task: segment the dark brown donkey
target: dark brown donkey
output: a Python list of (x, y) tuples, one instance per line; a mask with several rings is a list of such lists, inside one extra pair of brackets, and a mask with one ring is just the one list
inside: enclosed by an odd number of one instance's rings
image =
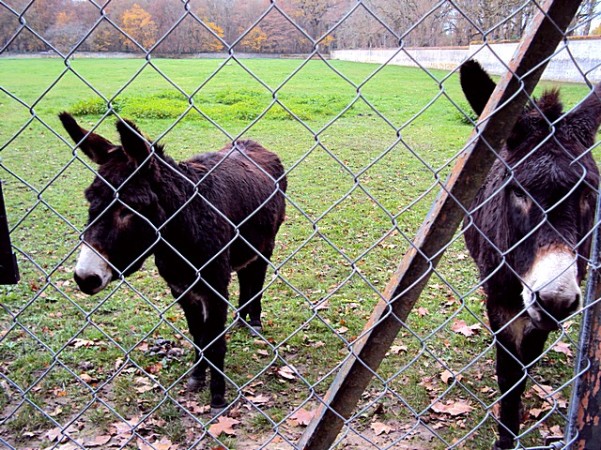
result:
[[(500, 403), (499, 437), (493, 449), (514, 449), (514, 440), (519, 433), (521, 398), (525, 388), (527, 371), (541, 357), (548, 334), (581, 308), (580, 282), (584, 279), (590, 248), (599, 178), (599, 172), (590, 151), (601, 121), (601, 84), (592, 93), (569, 113), (564, 115), (557, 91), (547, 92), (521, 114), (506, 144), (474, 201), (464, 222), (466, 244), (479, 269), (487, 301), (487, 311), (497, 350), (496, 374), (502, 397)], [(496, 85), (476, 62), (468, 61), (460, 70), (462, 88), (475, 113), (481, 114)]]
[(204, 385), (207, 366), (211, 372), (210, 388), (212, 409), (225, 408), (224, 358), (226, 351), (224, 331), (228, 307), (228, 287), (232, 270), (237, 272), (240, 286), (239, 317), (255, 328), (261, 328), (261, 297), (268, 263), (273, 251), (276, 234), (284, 219), (286, 180), (283, 167), (278, 157), (253, 141), (241, 141), (218, 152), (201, 154), (179, 164), (165, 154), (161, 145), (150, 146), (133, 123), (121, 120), (116, 124), (122, 145), (115, 145), (104, 138), (81, 128), (69, 114), (61, 113), (60, 119), (72, 139), (91, 160), (99, 165), (97, 176), (84, 193), (89, 203), (89, 220), (83, 236), (84, 243), (76, 266), (74, 278), (82, 291), (91, 295), (103, 290), (109, 282), (137, 271), (147, 257), (154, 254), (156, 266), (184, 311), (196, 350), (196, 363), (188, 383), (191, 389), (199, 389)]

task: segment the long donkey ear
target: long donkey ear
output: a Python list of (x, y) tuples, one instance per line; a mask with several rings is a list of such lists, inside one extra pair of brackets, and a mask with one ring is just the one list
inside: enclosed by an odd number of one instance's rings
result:
[(493, 92), (496, 86), (494, 82), (477, 61), (471, 59), (463, 63), (460, 69), (460, 83), (463, 91), (470, 105), (476, 114), (480, 116), (485, 106)]
[(59, 117), (65, 129), (73, 140), (92, 161), (100, 165), (108, 161), (111, 151), (115, 149), (116, 146), (100, 135), (93, 133), (88, 133), (88, 131), (80, 127), (72, 116), (66, 112), (61, 112)]
[(565, 122), (574, 135), (587, 147), (591, 147), (594, 143), (596, 134), (601, 124), (601, 83), (599, 83), (589, 95), (578, 105), (565, 116)]
[(148, 156), (150, 152), (150, 147), (147, 141), (143, 136), (141, 132), (135, 124), (128, 120), (122, 120), (117, 122), (116, 126), (121, 139), (122, 146), (124, 151), (131, 161), (138, 165), (142, 163)]

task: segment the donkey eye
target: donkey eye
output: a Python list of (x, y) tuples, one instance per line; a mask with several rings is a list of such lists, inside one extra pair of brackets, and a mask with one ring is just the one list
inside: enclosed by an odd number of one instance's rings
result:
[(528, 197), (527, 193), (520, 188), (516, 188), (518, 187), (512, 189), (512, 194), (517, 198), (521, 200), (526, 200)]

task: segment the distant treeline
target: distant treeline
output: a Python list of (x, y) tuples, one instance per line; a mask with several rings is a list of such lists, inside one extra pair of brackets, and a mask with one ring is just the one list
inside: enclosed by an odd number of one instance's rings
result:
[[(519, 0), (457, 0), (452, 3), (434, 0), (235, 0), (116, 0), (103, 7), (104, 1), (70, 0), (15, 0), (0, 3), (0, 50), (12, 52), (36, 52), (53, 50), (48, 44), (64, 53), (76, 47), (78, 51), (103, 52), (139, 52), (151, 48), (158, 54), (186, 54), (223, 51), (235, 43), (234, 50), (259, 53), (306, 53), (314, 50), (314, 41), (318, 41), (321, 52), (339, 48), (396, 47), (400, 41), (407, 46), (440, 46), (463, 45), (478, 39), (502, 40), (519, 39), (535, 11), (535, 5)], [(600, 0), (585, 0), (574, 24), (573, 34), (586, 35), (600, 30), (591, 30), (591, 23)]]

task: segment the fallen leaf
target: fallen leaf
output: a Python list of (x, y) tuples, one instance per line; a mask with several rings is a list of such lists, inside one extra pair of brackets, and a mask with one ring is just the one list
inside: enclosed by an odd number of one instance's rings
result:
[(157, 442), (153, 443), (153, 447), (157, 450), (174, 450), (178, 447), (172, 443), (167, 437), (163, 437)]
[(264, 394), (260, 394), (256, 396), (250, 396), (246, 397), (248, 401), (249, 401), (254, 404), (264, 404), (270, 401), (271, 400), (270, 396)]
[(93, 438), (86, 439), (85, 443), (83, 444), (87, 447), (96, 447), (103, 446), (109, 442), (113, 436), (109, 435), (100, 435)]
[(393, 354), (398, 354), (402, 352), (406, 352), (408, 348), (407, 347), (406, 345), (394, 345), (390, 347), (390, 352)]
[(223, 417), (219, 417), (218, 421), (209, 427), (209, 431), (213, 436), (217, 437), (221, 434), (224, 433), (231, 436), (236, 436), (236, 431), (232, 428), (236, 425), (240, 423), (240, 421), (226, 416), (221, 416)]
[(452, 416), (457, 416), (468, 413), (474, 409), (466, 401), (460, 400), (458, 401), (449, 401), (445, 404), (438, 402), (434, 404), (431, 408), (434, 412), (448, 414)]
[(547, 409), (541, 408), (533, 408), (529, 410), (529, 415), (533, 418), (538, 419), (545, 411), (549, 409), (548, 407)]
[(155, 450), (154, 447), (148, 444), (139, 438), (138, 437), (137, 442), (138, 450)]
[(145, 369), (148, 373), (152, 374), (156, 374), (160, 372), (161, 371), (163, 366), (162, 365), (160, 362), (157, 362), (157, 363), (149, 365), (150, 366), (145, 367)]
[(281, 377), (290, 380), (294, 380), (296, 377), (294, 370), (291, 366), (286, 365), (279, 368), (277, 372)]
[(428, 315), (429, 313), (428, 309), (424, 307), (419, 307), (417, 311), (418, 315), (421, 317)]
[(48, 431), (44, 436), (45, 438), (51, 442), (57, 441), (59, 443), (65, 438), (60, 427), (56, 427)]
[(308, 426), (312, 419), (314, 415), (315, 411), (308, 411), (303, 408), (301, 408), (294, 413), (294, 414), (290, 416), (288, 420), (292, 422), (296, 426)]
[(448, 384), (449, 380), (450, 380), (455, 377), (453, 375), (449, 370), (444, 370), (441, 374), (441, 380), (446, 384)]
[(73, 346), (75, 348), (85, 347), (89, 347), (95, 345), (94, 341), (79, 338), (75, 338), (68, 343), (69, 346)]
[(563, 396), (561, 392), (555, 392), (552, 396), (551, 394), (554, 390), (551, 386), (547, 385), (538, 384), (534, 384), (532, 387), (538, 397), (550, 403), (555, 403), (561, 408), (567, 408), (568, 404), (567, 400)]
[(387, 434), (388, 434), (392, 431), (392, 427), (388, 425), (381, 422), (373, 422), (370, 426), (370, 428), (374, 431), (376, 435)]
[(78, 338), (76, 338), (71, 340), (68, 344), (69, 346), (73, 346), (75, 348), (85, 347), (98, 346), (107, 345), (106, 342), (99, 340), (90, 340)]
[(132, 425), (126, 422), (116, 422), (112, 424), (111, 424), (109, 429), (113, 435), (131, 434), (132, 430)]
[(79, 378), (83, 381), (88, 384), (92, 382), (92, 378), (89, 374), (85, 373), (83, 373), (79, 375)]
[(451, 330), (457, 333), (462, 334), (467, 337), (474, 335), (477, 331), (481, 329), (481, 325), (477, 323), (472, 325), (468, 326), (464, 320), (456, 319), (451, 326)]
[(139, 386), (135, 388), (138, 393), (143, 393), (148, 392), (152, 390), (156, 387), (156, 384), (145, 377), (136, 377), (134, 381), (135, 381), (135, 383), (139, 385)]
[(556, 352), (565, 354), (568, 358), (573, 356), (572, 352), (570, 348), (570, 344), (562, 341), (559, 341), (550, 349)]

